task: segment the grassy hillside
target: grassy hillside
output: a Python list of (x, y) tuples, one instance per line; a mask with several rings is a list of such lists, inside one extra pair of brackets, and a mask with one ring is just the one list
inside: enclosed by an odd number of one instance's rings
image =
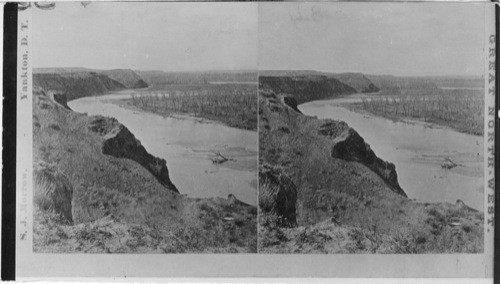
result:
[(290, 77), (294, 78), (305, 77), (309, 77), (324, 76), (327, 78), (331, 78), (336, 79), (345, 84), (355, 89), (359, 93), (367, 93), (378, 92), (379, 88), (372, 82), (362, 73), (335, 73), (323, 72), (308, 70), (267, 70), (265, 71), (259, 72), (260, 75), (266, 77)]
[(54, 91), (59, 93), (66, 94), (68, 101), (84, 97), (104, 94), (111, 91), (118, 91), (126, 88), (124, 85), (112, 79), (105, 75), (91, 72), (79, 72), (77, 73), (49, 73), (33, 74), (33, 86), (38, 87), (46, 91)]
[(333, 77), (337, 79), (343, 83), (355, 88), (358, 93), (369, 93), (378, 92), (380, 89), (363, 74), (361, 73), (342, 73), (338, 74), (334, 74)]
[(77, 73), (82, 74), (86, 73), (91, 74), (100, 74), (108, 76), (109, 78), (122, 84), (125, 88), (134, 89), (143, 88), (147, 88), (148, 84), (142, 80), (142, 78), (131, 69), (120, 69), (106, 70), (92, 69), (77, 67), (69, 67), (67, 68), (35, 68), (33, 71), (34, 74), (55, 74), (68, 76), (72, 73)]
[(354, 88), (339, 81), (339, 80), (322, 75), (286, 76), (267, 76), (261, 75), (259, 78), (259, 88), (271, 90), (277, 94), (283, 93), (292, 95), (299, 104), (310, 101), (317, 100), (334, 98), (341, 95), (348, 94), (352, 94), (358, 92)]
[(130, 89), (147, 88), (148, 84), (136, 73), (132, 70), (128, 69), (115, 69), (113, 70), (106, 70), (99, 72), (102, 74), (106, 75), (112, 79), (119, 82), (125, 86), (125, 87)]
[(393, 164), (380, 160), (359, 135), (344, 122), (332, 120), (320, 120), (300, 114), (292, 96), (277, 95), (272, 90), (261, 90), (259, 96), (259, 178), (259, 223), (261, 227), (259, 234), (260, 251), (272, 253), (309, 253), (412, 253), (483, 252), (483, 214), (470, 209), (459, 202), (455, 204), (440, 203), (436, 204), (420, 203), (408, 199), (398, 184), (396, 170)]
[(94, 117), (75, 113), (55, 101), (37, 87), (33, 95), (34, 166), (34, 251), (55, 253), (76, 252), (88, 252), (105, 253), (128, 252), (140, 253), (147, 252), (169, 253), (192, 252), (256, 252), (256, 208), (236, 201), (232, 198), (195, 199), (186, 197), (178, 193), (182, 188), (177, 189), (170, 181), (165, 161), (149, 155), (129, 130), (112, 118)]

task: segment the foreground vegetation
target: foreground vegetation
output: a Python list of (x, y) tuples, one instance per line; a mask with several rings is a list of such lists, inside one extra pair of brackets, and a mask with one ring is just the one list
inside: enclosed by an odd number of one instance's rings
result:
[(200, 89), (186, 88), (181, 88), (160, 92), (144, 93), (140, 95), (131, 95), (131, 99), (126, 102), (145, 111), (153, 112), (158, 114), (169, 115), (173, 113), (183, 113), (221, 122), (228, 126), (233, 127), (250, 130), (257, 130), (257, 101), (256, 86), (249, 84), (221, 84), (221, 85), (206, 87), (200, 86)]
[(483, 135), (484, 129), (484, 99), (482, 91), (464, 90), (444, 90), (424, 91), (419, 90), (415, 91), (408, 91), (403, 94), (399, 92), (393, 93), (390, 91), (386, 91), (379, 95), (369, 98), (363, 98), (361, 103), (348, 106), (355, 111), (365, 111), (376, 115), (394, 119), (408, 118), (421, 120), (449, 127), (465, 133), (476, 135)]
[[(177, 223), (173, 226), (166, 227), (152, 220), (146, 220), (146, 222), (129, 222), (111, 214), (91, 222), (85, 222), (74, 224), (61, 217), (61, 215), (49, 210), (44, 210), (36, 204), (34, 208), (34, 251), (41, 253), (170, 253), (248, 253), (257, 251), (256, 226), (247, 227), (256, 217), (256, 207), (248, 207), (244, 210), (228, 204), (222, 199), (212, 199), (200, 202), (192, 212), (187, 212), (192, 219), (199, 219), (194, 223)], [(224, 217), (228, 221), (221, 221)]]
[(419, 225), (412, 227), (408, 226), (396, 227), (389, 231), (382, 227), (381, 221), (367, 222), (362, 225), (353, 225), (348, 222), (338, 222), (334, 218), (326, 219), (315, 224), (296, 226), (284, 226), (279, 221), (280, 217), (272, 214), (259, 213), (259, 252), (266, 253), (371, 253), (411, 254), (432, 253), (483, 253), (483, 234), (482, 230), (483, 214), (479, 212), (471, 214), (468, 210), (451, 204), (427, 204), (412, 204), (414, 216), (407, 216), (403, 213), (390, 217), (386, 215), (380, 216), (387, 218), (387, 223), (391, 220), (405, 218), (418, 220)]

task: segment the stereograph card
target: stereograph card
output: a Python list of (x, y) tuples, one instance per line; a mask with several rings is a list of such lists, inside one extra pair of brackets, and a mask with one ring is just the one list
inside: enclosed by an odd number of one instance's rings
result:
[(123, 279), (192, 277), (467, 278), (493, 278), (495, 72), (496, 60), (495, 7), (493, 3), (327, 2), (59, 2), (19, 4), (17, 65), (16, 280), (55, 279)]

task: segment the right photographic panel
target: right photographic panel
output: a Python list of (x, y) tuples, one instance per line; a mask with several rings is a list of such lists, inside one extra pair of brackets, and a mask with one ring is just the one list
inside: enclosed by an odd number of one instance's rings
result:
[(409, 254), (414, 253), (484, 253), (485, 249), (485, 69), (488, 49), (484, 5), (400, 3), (289, 3), (285, 4), (259, 3), (259, 253), (330, 253), (334, 254), (369, 253)]

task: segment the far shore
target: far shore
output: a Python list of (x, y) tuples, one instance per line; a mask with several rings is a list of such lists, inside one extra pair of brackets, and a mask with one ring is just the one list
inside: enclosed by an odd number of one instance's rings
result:
[(478, 136), (483, 136), (483, 133), (476, 128), (472, 128), (468, 125), (464, 125), (461, 121), (457, 121), (453, 120), (449, 121), (434, 118), (413, 116), (406, 116), (401, 114), (395, 115), (388, 112), (368, 110), (364, 108), (361, 99), (376, 98), (386, 96), (379, 96), (380, 92), (374, 93), (366, 93), (347, 95), (339, 97), (329, 100), (330, 102), (354, 112), (365, 115), (369, 115), (389, 119), (393, 121), (411, 124), (420, 124), (428, 128), (444, 128), (453, 130), (461, 133)]
[(392, 120), (396, 122), (399, 122), (411, 124), (424, 124), (428, 128), (445, 128), (453, 130), (461, 133), (483, 137), (483, 133), (480, 134), (473, 130), (465, 126), (461, 125), (457, 122), (448, 122), (443, 120), (429, 119), (418, 117), (409, 117), (402, 115), (393, 115), (381, 112), (371, 112), (364, 109), (362, 103), (346, 103), (342, 104), (339, 104), (339, 106), (349, 109), (351, 111), (356, 112), (362, 114), (367, 114)]

